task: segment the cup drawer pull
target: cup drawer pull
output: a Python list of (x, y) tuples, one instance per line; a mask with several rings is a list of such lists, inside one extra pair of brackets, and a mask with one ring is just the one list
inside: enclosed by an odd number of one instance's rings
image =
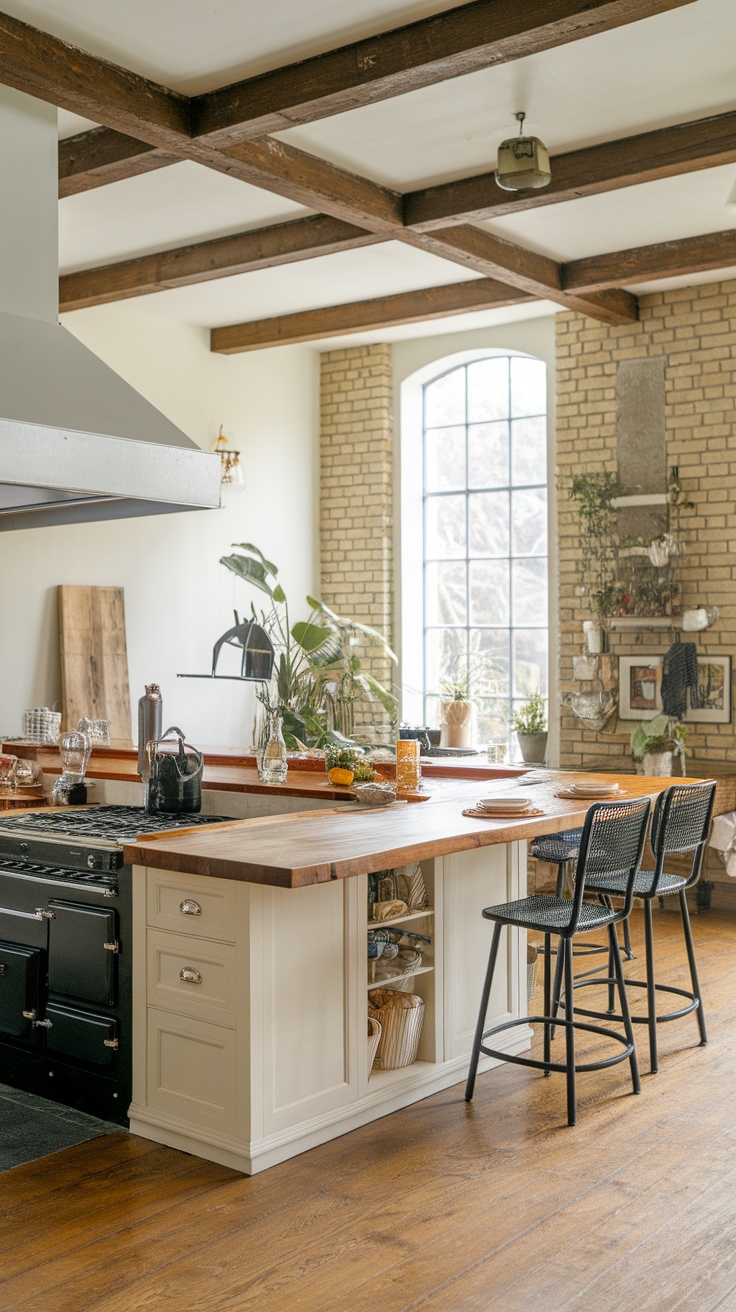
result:
[(195, 984), (201, 984), (202, 980), (202, 976), (199, 970), (193, 967), (188, 966), (182, 968), (180, 972), (180, 981)]
[(180, 912), (185, 915), (192, 916), (200, 916), (202, 913), (202, 907), (195, 899), (186, 899), (180, 903)]

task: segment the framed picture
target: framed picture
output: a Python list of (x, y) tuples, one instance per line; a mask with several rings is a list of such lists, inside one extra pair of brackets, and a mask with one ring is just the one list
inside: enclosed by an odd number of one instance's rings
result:
[(662, 712), (661, 687), (662, 672), (660, 656), (652, 656), (619, 656), (619, 715), (622, 720), (649, 719)]
[(684, 721), (692, 723), (713, 723), (728, 724), (731, 720), (731, 656), (702, 656), (698, 655), (697, 659), (698, 677), (698, 705), (695, 709), (690, 705), (691, 695), (688, 691), (688, 706)]

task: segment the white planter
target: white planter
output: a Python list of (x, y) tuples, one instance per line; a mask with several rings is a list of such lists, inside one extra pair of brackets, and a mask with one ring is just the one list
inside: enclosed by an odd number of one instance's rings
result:
[(665, 751), (644, 753), (642, 760), (642, 768), (644, 776), (657, 777), (671, 777), (673, 773), (674, 754), (670, 749)]
[(477, 714), (475, 703), (469, 700), (442, 700), (441, 705), (441, 746), (451, 748), (471, 748), (475, 746)]

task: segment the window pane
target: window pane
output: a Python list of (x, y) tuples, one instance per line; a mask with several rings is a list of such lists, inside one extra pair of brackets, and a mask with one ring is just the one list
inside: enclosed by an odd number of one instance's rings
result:
[(492, 493), (474, 493), (469, 496), (469, 555), (474, 556), (509, 556), (509, 495), (506, 491)]
[(548, 667), (547, 634), (546, 629), (519, 629), (514, 631), (514, 695), (528, 697), (531, 693), (539, 692), (547, 696), (547, 671)]
[(471, 425), (468, 430), (469, 486), (474, 487), (504, 487), (509, 485), (509, 423), (505, 421), (480, 425)]
[(545, 489), (529, 489), (521, 491), (511, 493), (512, 509), (512, 538), (514, 555), (529, 555), (542, 556), (547, 554), (547, 498)]
[(513, 561), (511, 566), (513, 595), (513, 624), (521, 626), (526, 625), (546, 627), (547, 623), (547, 562), (545, 558)]
[(424, 422), (427, 427), (465, 424), (465, 369), (461, 366), (427, 385), (424, 390), (425, 409)]
[(509, 565), (507, 559), (497, 561), (473, 561), (470, 566), (470, 599), (471, 623), (481, 625), (490, 625), (501, 626), (509, 623)]
[(513, 485), (546, 483), (547, 465), (546, 417), (515, 420), (511, 426)]
[(508, 357), (503, 356), (484, 359), (469, 365), (467, 370), (468, 382), (468, 423), (507, 418), (509, 414), (509, 374)]
[(507, 700), (485, 700), (479, 705), (478, 722), (478, 740), (481, 745), (504, 743), (508, 741), (510, 711)]
[(546, 411), (546, 366), (542, 361), (526, 357), (511, 357), (511, 416), (544, 415)]
[(426, 610), (425, 621), (427, 625), (454, 625), (467, 623), (466, 565), (464, 561), (427, 564), (425, 578), (425, 604)]
[(441, 680), (452, 671), (457, 671), (463, 664), (465, 659), (467, 630), (463, 629), (459, 630), (445, 629), (428, 629), (425, 638), (425, 689), (427, 694), (435, 695), (439, 694)]
[(426, 491), (431, 492), (466, 488), (466, 458), (465, 427), (454, 428), (428, 429), (426, 433), (425, 446), (425, 469)]
[(426, 559), (464, 557), (466, 553), (466, 498), (462, 496), (439, 496), (427, 498), (426, 506)]
[(470, 658), (471, 690), (477, 694), (481, 692), (487, 696), (503, 697), (509, 694), (510, 674), (509, 633), (507, 629), (472, 629), (470, 635)]

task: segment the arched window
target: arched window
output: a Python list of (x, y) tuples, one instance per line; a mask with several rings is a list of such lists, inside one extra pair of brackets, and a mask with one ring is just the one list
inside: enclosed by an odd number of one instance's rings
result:
[(425, 724), (439, 723), (439, 696), (444, 683), (467, 679), (468, 694), (479, 706), (478, 742), (482, 744), (508, 741), (510, 713), (533, 691), (548, 692), (548, 601), (546, 366), (542, 360), (519, 354), (493, 354), (458, 365), (426, 382), (422, 390), (423, 514), (423, 683)]

